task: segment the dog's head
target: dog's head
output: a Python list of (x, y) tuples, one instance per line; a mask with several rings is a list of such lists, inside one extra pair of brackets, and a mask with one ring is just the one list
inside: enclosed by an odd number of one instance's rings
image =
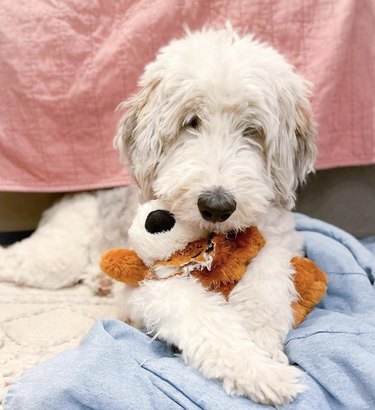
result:
[(161, 50), (155, 60), (147, 66), (140, 81), (141, 91), (120, 106), (127, 110), (119, 125), (115, 143), (131, 170), (146, 199), (156, 197), (166, 202), (177, 217), (210, 230), (221, 231), (243, 228), (252, 224), (273, 205), (293, 208), (296, 188), (312, 170), (316, 154), (315, 130), (308, 98), (309, 84), (293, 71), (293, 67), (274, 49), (247, 36), (241, 38), (228, 28), (220, 31), (208, 30), (188, 34), (182, 39), (173, 41)]

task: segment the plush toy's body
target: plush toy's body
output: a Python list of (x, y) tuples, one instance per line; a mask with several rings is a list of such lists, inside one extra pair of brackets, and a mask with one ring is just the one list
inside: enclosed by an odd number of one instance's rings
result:
[(203, 238), (191, 242), (183, 249), (177, 251), (166, 260), (157, 260), (151, 267), (146, 266), (134, 251), (123, 249), (116, 249), (108, 251), (102, 258), (101, 265), (102, 270), (113, 278), (128, 285), (135, 286), (143, 279), (164, 279), (178, 274), (183, 275), (190, 275), (196, 278), (209, 290), (220, 292), (227, 298), (230, 292), (242, 277), (248, 264), (251, 260), (263, 246), (265, 242), (257, 228), (251, 227), (233, 237), (227, 237), (223, 235), (216, 235), (211, 238)]
[[(147, 258), (147, 265), (134, 250), (118, 249), (110, 250), (103, 255), (101, 263), (101, 269), (114, 279), (131, 286), (137, 286), (142, 280), (163, 280), (176, 275), (190, 275), (200, 281), (203, 286), (208, 290), (222, 293), (227, 300), (230, 293), (243, 276), (248, 265), (265, 244), (265, 239), (256, 227), (249, 227), (245, 231), (234, 234), (220, 235), (214, 235), (208, 238), (204, 237), (187, 243), (179, 249), (169, 253), (164, 249), (160, 252), (164, 255), (164, 259)], [(317, 266), (314, 262), (306, 258), (294, 257), (291, 261), (295, 271), (294, 282), (296, 290), (300, 298), (292, 304), (296, 325), (300, 324), (304, 318), (323, 297), (326, 291), (327, 277)], [(157, 239), (159, 234), (166, 235), (170, 230), (172, 235), (175, 221), (171, 213), (159, 209), (150, 213), (147, 217), (145, 223), (141, 226), (145, 234)], [(143, 232), (138, 229), (136, 243), (141, 243), (140, 234)], [(148, 250), (142, 249), (142, 255)], [(164, 211), (167, 215), (162, 215)]]

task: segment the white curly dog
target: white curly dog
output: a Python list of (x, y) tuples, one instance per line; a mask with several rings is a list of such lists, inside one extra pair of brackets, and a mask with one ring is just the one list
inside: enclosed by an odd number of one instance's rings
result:
[[(312, 170), (316, 155), (315, 130), (308, 99), (309, 85), (277, 51), (250, 36), (240, 37), (229, 27), (222, 30), (205, 30), (187, 35), (161, 49), (155, 60), (148, 65), (140, 81), (140, 91), (121, 106), (127, 109), (118, 128), (115, 145), (130, 168), (141, 191), (143, 200), (160, 197), (178, 218), (207, 231), (225, 232), (257, 225), (266, 239), (266, 243), (226, 302), (220, 294), (208, 293), (193, 278), (177, 277), (162, 281), (149, 281), (136, 289), (126, 288), (122, 291), (121, 314), (123, 319), (142, 325), (162, 339), (178, 346), (186, 363), (200, 370), (208, 378), (220, 379), (228, 393), (242, 395), (261, 403), (280, 405), (291, 401), (304, 388), (300, 383), (301, 372), (289, 364), (283, 350), (283, 343), (293, 324), (292, 302), (297, 296), (293, 285), (291, 257), (301, 253), (302, 240), (295, 230), (291, 210), (294, 205), (296, 188)], [(137, 194), (133, 188), (69, 196), (47, 212), (33, 237), (0, 252), (0, 278), (33, 286), (58, 287), (69, 285), (81, 279), (84, 271), (93, 276), (97, 276), (97, 261), (102, 250), (109, 246), (124, 244)]]

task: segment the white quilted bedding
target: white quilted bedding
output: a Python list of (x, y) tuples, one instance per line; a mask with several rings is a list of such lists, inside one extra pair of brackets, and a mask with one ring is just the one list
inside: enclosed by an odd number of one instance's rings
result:
[(102, 297), (94, 296), (86, 286), (82, 285), (60, 290), (45, 290), (19, 287), (9, 284), (0, 283), (0, 405), (5, 392), (10, 384), (22, 373), (33, 365), (69, 348), (76, 346), (82, 337), (97, 319), (104, 317), (115, 317), (115, 309), (112, 297)]

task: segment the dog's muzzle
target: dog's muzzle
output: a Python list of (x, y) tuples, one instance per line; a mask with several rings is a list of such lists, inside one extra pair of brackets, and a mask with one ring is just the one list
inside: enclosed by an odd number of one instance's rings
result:
[(200, 212), (202, 216), (206, 221), (213, 222), (223, 222), (229, 218), (232, 215), (236, 208), (236, 202), (233, 196), (222, 187), (214, 187), (206, 191), (205, 191), (199, 196), (197, 204)]

